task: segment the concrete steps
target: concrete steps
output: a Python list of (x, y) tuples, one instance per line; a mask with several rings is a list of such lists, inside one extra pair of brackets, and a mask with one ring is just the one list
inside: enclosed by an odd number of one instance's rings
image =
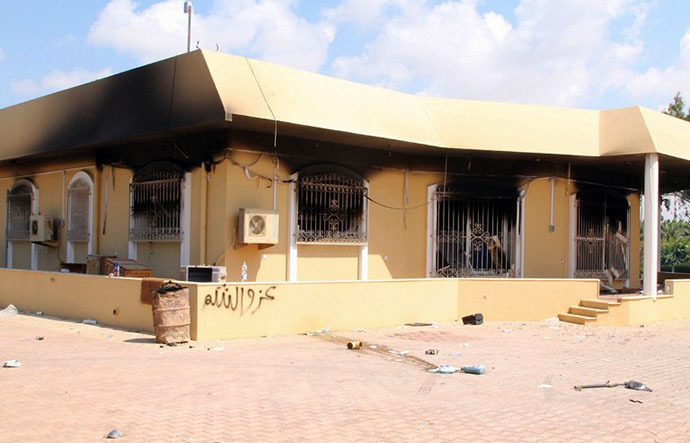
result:
[(592, 299), (582, 299), (578, 306), (570, 306), (567, 313), (562, 313), (558, 315), (559, 320), (565, 322), (583, 325), (590, 323), (596, 322), (599, 316), (602, 315), (608, 314), (610, 309), (620, 306), (620, 302)]

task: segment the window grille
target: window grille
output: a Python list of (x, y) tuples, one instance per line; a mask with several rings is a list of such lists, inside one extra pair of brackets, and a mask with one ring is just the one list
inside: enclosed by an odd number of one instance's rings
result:
[(367, 240), (365, 213), (366, 209), (366, 188), (363, 180), (336, 173), (317, 174), (300, 176), (298, 182), (298, 200), (297, 241), (304, 243), (331, 243), (364, 244)]
[(7, 193), (7, 240), (12, 241), (30, 240), (30, 217), (32, 213), (33, 192), (30, 184), (19, 184)]
[(182, 182), (182, 173), (166, 169), (149, 169), (144, 172), (135, 174), (130, 187), (131, 216), (129, 237), (130, 241), (180, 241), (181, 186)]
[(514, 277), (516, 272), (515, 268), (517, 231), (517, 196), (503, 196), (480, 198), (458, 193), (450, 189), (446, 190), (440, 189), (435, 193), (436, 209), (434, 241), (435, 250), (434, 277)]
[(575, 276), (582, 278), (595, 278), (603, 280), (616, 279), (627, 279), (629, 275), (628, 252), (629, 246), (628, 223), (628, 209), (627, 202), (605, 196), (577, 198), (577, 229), (575, 241), (576, 259), (576, 267)]
[(82, 179), (78, 179), (71, 184), (68, 190), (68, 221), (67, 240), (77, 242), (84, 242), (88, 241), (90, 232), (89, 219), (90, 205), (92, 192), (89, 183)]

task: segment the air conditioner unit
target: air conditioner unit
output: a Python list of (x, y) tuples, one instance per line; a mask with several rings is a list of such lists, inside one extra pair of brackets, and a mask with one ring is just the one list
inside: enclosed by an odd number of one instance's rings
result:
[(247, 244), (277, 244), (279, 240), (279, 215), (277, 210), (251, 209), (241, 208), (239, 214), (239, 242)]
[(184, 281), (195, 282), (225, 282), (227, 279), (227, 272), (225, 266), (210, 266), (200, 265), (198, 266), (186, 266), (181, 268), (180, 271), (181, 276), (180, 279)]
[(30, 220), (30, 241), (39, 243), (56, 241), (53, 219), (51, 216), (39, 215), (31, 215)]

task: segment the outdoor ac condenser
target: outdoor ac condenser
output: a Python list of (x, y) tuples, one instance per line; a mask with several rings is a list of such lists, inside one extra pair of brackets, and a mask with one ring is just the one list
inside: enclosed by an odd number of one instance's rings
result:
[(39, 215), (31, 215), (30, 220), (30, 241), (40, 243), (55, 241), (55, 232), (53, 219), (51, 216)]
[(210, 266), (200, 265), (198, 266), (185, 266), (180, 269), (181, 276), (181, 280), (193, 282), (225, 282), (227, 278), (226, 266)]
[(239, 214), (239, 242), (246, 244), (277, 244), (279, 240), (279, 215), (277, 210), (255, 209), (251, 209), (241, 208)]

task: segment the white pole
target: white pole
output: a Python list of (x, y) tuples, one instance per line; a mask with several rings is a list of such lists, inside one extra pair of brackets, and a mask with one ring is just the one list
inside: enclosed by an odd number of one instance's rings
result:
[(643, 247), (644, 265), (644, 286), (643, 290), (645, 295), (652, 296), (656, 299), (657, 291), (657, 280), (659, 249), (659, 167), (658, 154), (647, 154), (645, 157), (645, 176), (644, 199), (644, 243)]
[(190, 52), (191, 48), (191, 30), (192, 8), (192, 2), (187, 0), (184, 4), (184, 13), (188, 14), (188, 25), (187, 46), (187, 52)]

